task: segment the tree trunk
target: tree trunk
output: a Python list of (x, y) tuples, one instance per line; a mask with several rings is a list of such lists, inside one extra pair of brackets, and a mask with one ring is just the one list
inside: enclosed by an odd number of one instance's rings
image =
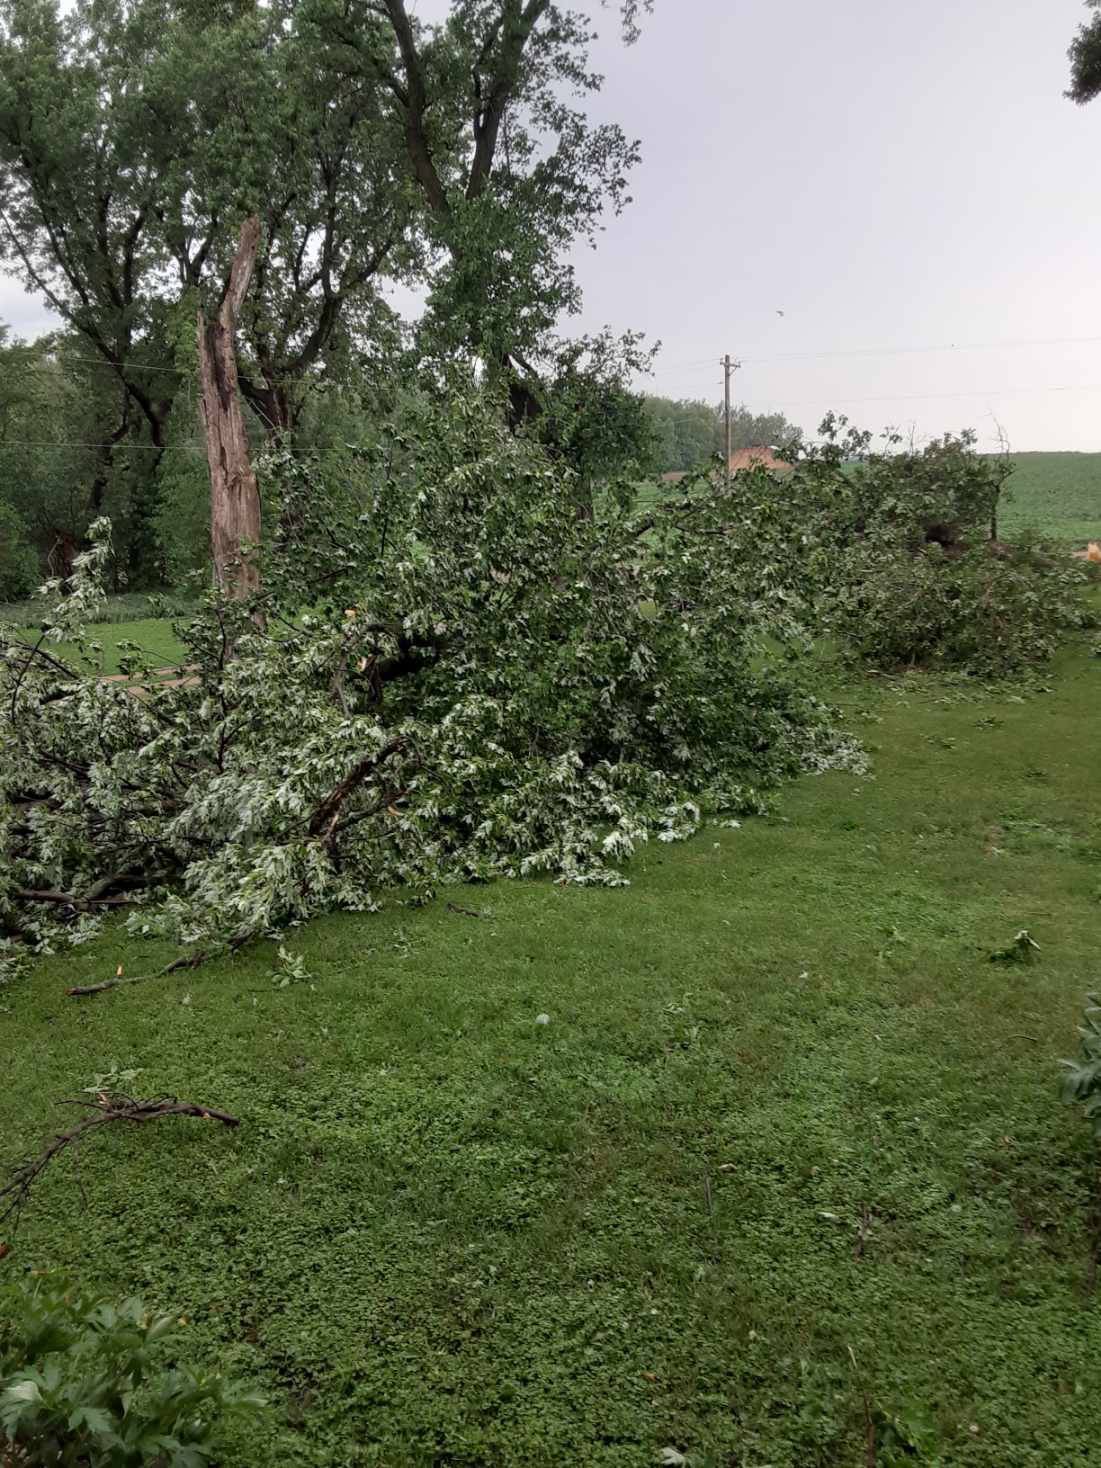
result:
[(298, 406), (294, 401), (291, 389), (286, 382), (271, 383), (266, 381), (255, 382), (244, 378), (240, 384), (242, 396), (261, 420), (265, 434), (274, 440), (290, 438), (296, 426), (298, 416)]
[(130, 430), (130, 398), (124, 391), (122, 398), (120, 421), (100, 449), (95, 473), (90, 492), (90, 506), (92, 517), (96, 519), (102, 512), (112, 473), (115, 448), (126, 438)]
[(202, 414), (211, 484), (211, 539), (215, 584), (236, 598), (245, 599), (259, 590), (260, 578), (255, 556), (261, 537), (261, 508), (257, 480), (251, 463), (240, 399), (234, 341), (238, 314), (249, 284), (260, 236), (260, 219), (254, 215), (243, 223), (239, 243), (216, 319), (208, 324), (201, 309), (198, 315), (198, 345)]

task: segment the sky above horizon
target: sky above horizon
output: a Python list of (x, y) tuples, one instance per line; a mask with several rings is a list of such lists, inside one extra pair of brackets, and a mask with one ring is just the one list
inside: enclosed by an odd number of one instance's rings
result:
[[(641, 140), (643, 161), (632, 177), (633, 204), (608, 222), (596, 252), (581, 248), (575, 259), (586, 305), (568, 330), (637, 329), (663, 345), (654, 376), (639, 386), (670, 396), (720, 400), (724, 352), (739, 360), (733, 395), (755, 411), (779, 410), (810, 430), (831, 407), (873, 431), (890, 426), (921, 439), (970, 426), (993, 448), (1003, 431), (1012, 449), (1101, 450), (1101, 159), (1101, 101), (1080, 110), (1065, 98), (1068, 44), (1086, 12), (1081, 0), (925, 0), (920, 8), (890, 0), (791, 0), (779, 7), (752, 0), (658, 0), (635, 47), (622, 47), (613, 15), (590, 3), (601, 34), (593, 58), (607, 80), (588, 110)], [(0, 320), (25, 337), (50, 328), (55, 320), (12, 279), (0, 276)], [(445, 0), (419, 0), (416, 13), (431, 21), (446, 10)]]

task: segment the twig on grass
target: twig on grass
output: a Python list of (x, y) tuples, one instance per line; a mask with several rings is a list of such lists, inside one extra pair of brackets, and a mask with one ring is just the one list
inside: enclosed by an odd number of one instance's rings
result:
[(154, 973), (129, 977), (121, 975), (121, 970), (116, 976), (92, 985), (70, 986), (64, 991), (68, 997), (88, 997), (118, 987), (150, 981), (183, 970), (193, 970), (212, 958), (228, 953), (233, 954), (254, 935), (246, 933), (238, 935), (227, 944), (216, 948), (208, 949), (180, 957)]
[(867, 1202), (862, 1204), (861, 1220), (857, 1228), (857, 1233), (854, 1248), (854, 1258), (858, 1260), (864, 1256), (867, 1238), (870, 1230), (871, 1222), (871, 1215)]
[(93, 1101), (72, 1100), (59, 1103), (84, 1107), (97, 1114), (83, 1120), (66, 1132), (60, 1132), (38, 1152), (15, 1166), (8, 1181), (0, 1187), (0, 1223), (19, 1214), (35, 1182), (54, 1159), (70, 1146), (82, 1140), (101, 1127), (120, 1121), (140, 1124), (160, 1117), (176, 1115), (216, 1120), (229, 1127), (237, 1127), (240, 1123), (238, 1118), (217, 1109), (189, 1102), (183, 1102), (172, 1096), (140, 1100), (103, 1092)]
[(456, 914), (478, 919), (488, 920), (490, 916), (489, 912), (475, 910), (449, 902), (447, 902), (447, 909)]

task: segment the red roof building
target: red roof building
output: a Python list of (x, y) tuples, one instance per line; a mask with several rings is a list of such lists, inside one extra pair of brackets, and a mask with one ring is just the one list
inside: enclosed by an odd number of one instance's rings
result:
[[(760, 467), (773, 472), (789, 471), (793, 465), (777, 457), (771, 447), (763, 446), (740, 448), (732, 452), (729, 461), (729, 471), (732, 476), (744, 470), (749, 470)], [(685, 471), (671, 471), (661, 474), (662, 481), (667, 484), (679, 483), (685, 476)]]
[(771, 471), (785, 471), (792, 467), (790, 463), (779, 458), (770, 447), (761, 446), (738, 449), (732, 452), (729, 461), (730, 474), (735, 474), (743, 470), (761, 467)]

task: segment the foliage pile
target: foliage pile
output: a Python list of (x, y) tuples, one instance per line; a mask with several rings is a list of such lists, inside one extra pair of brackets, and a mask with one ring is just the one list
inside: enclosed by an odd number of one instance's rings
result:
[(1075, 588), (1082, 575), (1047, 558), (1036, 558), (1027, 548), (998, 559), (981, 550), (971, 550), (955, 560), (932, 548), (903, 562), (883, 557), (869, 558), (847, 592), (838, 620), (855, 654), (876, 667), (888, 670), (906, 666), (937, 666), (959, 668), (992, 675), (1011, 675), (1046, 661), (1054, 653), (1064, 632), (1082, 616), (1075, 604)]
[(263, 1401), (238, 1382), (213, 1373), (164, 1366), (164, 1354), (182, 1324), (170, 1316), (153, 1316), (136, 1297), (114, 1304), (51, 1274), (19, 1278), (0, 1290), (0, 1443), (6, 1440), (20, 1465), (86, 1465), (90, 1468), (134, 1468), (143, 1464), (174, 1468), (201, 1468), (211, 1456), (213, 1432), (226, 1416), (259, 1411)]
[[(851, 758), (819, 703), (775, 670), (775, 648), (797, 646), (802, 622), (783, 548), (788, 534), (783, 499), (746, 507), (733, 492), (705, 480), (637, 514), (629, 484), (606, 496), (596, 517), (578, 516), (572, 475), (531, 437), (509, 433), (503, 418), (473, 392), (407, 426), (405, 440), (374, 466), (374, 503), (362, 513), (358, 489), (342, 501), (302, 457), (285, 451), (264, 466), (298, 532), (293, 549), (269, 555), (261, 606), (213, 603), (182, 630), (188, 675), (180, 686), (134, 690), (81, 673), (50, 652), (53, 639), (76, 638), (97, 597), (96, 575), (109, 553), (103, 526), (37, 647), (7, 633), (0, 688), (7, 714), (1, 751), (0, 918), (11, 940), (46, 942), (62, 921), (80, 938), (102, 913), (146, 890), (156, 896), (129, 919), (142, 931), (220, 947), (327, 907), (366, 908), (395, 886), (423, 895), (442, 883), (546, 872), (568, 881), (621, 883), (618, 863), (650, 836), (669, 841), (691, 834), (705, 815), (730, 816), (761, 807), (763, 789), (800, 769)], [(144, 677), (136, 655), (127, 671)]]
[(882, 449), (872, 449), (870, 435), (830, 416), (823, 425), (823, 444), (802, 449), (799, 465), (787, 482), (794, 510), (804, 529), (804, 556), (820, 589), (821, 621), (860, 659), (886, 671), (906, 666), (941, 666), (997, 675), (1013, 674), (1050, 657), (1065, 629), (1089, 622), (1078, 595), (1085, 573), (1064, 555), (1032, 539), (1010, 545), (996, 539), (999, 503), (1013, 466), (1007, 459), (976, 454), (974, 434), (947, 435), (917, 450), (891, 435)]

